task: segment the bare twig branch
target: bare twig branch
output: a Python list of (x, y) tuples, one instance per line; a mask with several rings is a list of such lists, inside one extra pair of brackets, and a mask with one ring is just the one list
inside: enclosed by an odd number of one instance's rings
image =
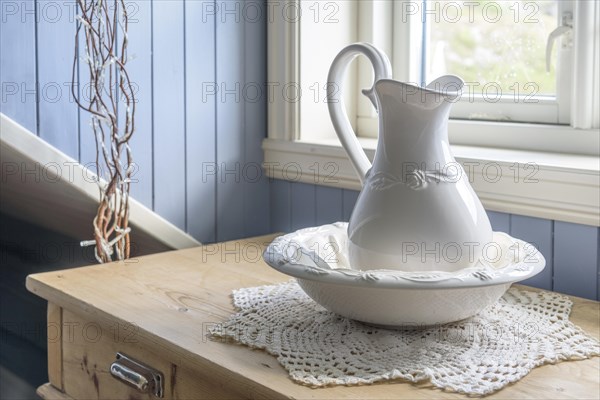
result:
[[(132, 83), (126, 69), (128, 38), (128, 16), (125, 0), (77, 0), (79, 11), (75, 40), (75, 55), (72, 71), (73, 80), (72, 93), (78, 106), (91, 114), (91, 125), (96, 141), (96, 170), (100, 193), (97, 214), (93, 221), (94, 239), (90, 241), (83, 241), (81, 245), (94, 245), (97, 260), (102, 263), (114, 260), (122, 260), (130, 257), (129, 197), (131, 178), (134, 169), (129, 141), (135, 130), (135, 96)], [(89, 76), (89, 86), (75, 85), (77, 72), (78, 60), (87, 64)], [(84, 43), (85, 48), (81, 52), (80, 43)]]

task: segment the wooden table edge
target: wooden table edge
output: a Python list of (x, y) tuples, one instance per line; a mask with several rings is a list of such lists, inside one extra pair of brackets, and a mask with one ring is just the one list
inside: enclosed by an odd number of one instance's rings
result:
[[(81, 315), (93, 318), (100, 323), (109, 324), (116, 320), (122, 323), (129, 322), (96, 308), (92, 305), (81, 307), (81, 300), (59, 290), (44, 282), (44, 277), (70, 271), (71, 269), (64, 270), (47, 272), (28, 275), (26, 279), (26, 286), (29, 291), (38, 296), (43, 298), (55, 306), (73, 311)], [(272, 387), (266, 386), (260, 382), (256, 382), (235, 371), (227, 370), (231, 374), (236, 375), (236, 380), (245, 381), (256, 387), (257, 383), (260, 385), (261, 391), (256, 393), (259, 397), (272, 398), (289, 397), (286, 393), (281, 392)], [(190, 357), (187, 350), (183, 349), (175, 354), (193, 365), (205, 368), (212, 368), (227, 369), (213, 361), (200, 355)], [(45, 399), (73, 400), (50, 383), (46, 383), (38, 388), (37, 392)], [(156, 342), (160, 345), (160, 352), (173, 352), (172, 343), (149, 331), (140, 328), (139, 334)], [(596, 307), (596, 312), (600, 314), (600, 302), (564, 294), (567, 297), (573, 301), (573, 308), (580, 305), (588, 305)], [(272, 234), (242, 240), (255, 240), (268, 241), (274, 239), (278, 234)], [(513, 285), (519, 289), (539, 292), (545, 290), (518, 284)], [(591, 333), (587, 330), (583, 329), (586, 334), (598, 338), (598, 333)], [(196, 251), (198, 247), (176, 251), (180, 252)], [(159, 253), (141, 257), (146, 258), (159, 256), (166, 253)], [(99, 265), (95, 264), (78, 268), (86, 268)], [(225, 243), (239, 242), (239, 239)]]
[(51, 383), (45, 383), (37, 388), (36, 392), (42, 399), (47, 400), (75, 400), (63, 392), (54, 387)]

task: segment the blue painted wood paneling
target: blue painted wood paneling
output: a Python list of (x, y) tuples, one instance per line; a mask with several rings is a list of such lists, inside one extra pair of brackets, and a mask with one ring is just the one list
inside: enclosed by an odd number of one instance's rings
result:
[(342, 189), (320, 186), (316, 186), (316, 224), (321, 225), (341, 221), (343, 220), (343, 193)]
[(588, 226), (556, 221), (554, 225), (554, 290), (564, 293), (593, 299), (597, 298), (598, 272), (598, 259), (599, 255), (598, 240), (599, 231), (597, 227)]
[(291, 182), (291, 231), (316, 225), (316, 186), (314, 185), (297, 182)]
[(491, 211), (486, 211), (491, 224), (493, 230), (501, 232), (510, 233), (510, 215), (503, 213)]
[[(152, 39), (152, 17), (151, 2), (144, 0), (127, 0), (127, 6), (130, 13), (128, 35), (128, 55), (131, 59), (127, 62), (127, 71), (132, 82), (136, 103), (135, 131), (130, 142), (135, 166), (135, 171), (132, 178), (131, 195), (137, 200), (148, 207), (152, 208), (153, 188), (152, 174), (153, 166), (152, 109)], [(125, 107), (119, 107), (120, 112)]]
[(153, 124), (154, 148), (158, 150), (154, 152), (154, 210), (180, 228), (185, 229), (186, 215), (185, 172), (185, 145), (184, 56), (184, 15), (183, 2), (179, 0), (157, 1), (152, 2), (153, 10)]
[(0, 76), (1, 88), (0, 111), (32, 132), (37, 133), (36, 75), (35, 6), (33, 0), (4, 2), (3, 0), (0, 11), (2, 20), (0, 26)]
[[(264, 94), (256, 101), (256, 90), (266, 79), (266, 11), (261, 22), (242, 18), (243, 2), (228, 2), (224, 7), (213, 1), (152, 1), (136, 0), (130, 7), (130, 54), (129, 71), (137, 88), (137, 127), (132, 144), (139, 182), (133, 183), (133, 196), (148, 205), (164, 217), (206, 242), (229, 239), (275, 231), (289, 231), (349, 217), (358, 196), (356, 191), (335, 189), (294, 182), (254, 180), (250, 168), (262, 161), (261, 143), (266, 131), (266, 99)], [(1, 82), (22, 81), (25, 89), (35, 89), (37, 72), (40, 101), (36, 108), (33, 94), (19, 93), (25, 101), (17, 101), (3, 89), (1, 111), (71, 156), (81, 156), (81, 162), (94, 158), (93, 136), (87, 127), (89, 117), (81, 118), (69, 92), (75, 26), (71, 3), (37, 2), (38, 24), (33, 23), (33, 0), (17, 1), (19, 22), (5, 18), (0, 28)], [(552, 261), (545, 272), (528, 283), (547, 288), (551, 281), (555, 290), (596, 299), (600, 285), (599, 228), (489, 212), (493, 228), (536, 243), (547, 259)], [(207, 5), (219, 5), (216, 15), (209, 13)], [(80, 81), (86, 80), (79, 65)]]
[(270, 200), (271, 214), (271, 232), (291, 232), (291, 183), (283, 180), (272, 180), (270, 186), (270, 192), (271, 196)]
[(553, 271), (553, 221), (530, 217), (515, 215), (510, 215), (510, 235), (516, 238), (521, 239), (535, 246), (541, 253), (544, 257), (546, 261), (546, 267), (542, 272), (535, 276), (520, 283), (548, 290), (552, 290)]
[(357, 200), (360, 192), (351, 190), (344, 189), (343, 192), (342, 206), (343, 212), (343, 221), (349, 221), (351, 215)]
[[(216, 51), (217, 119), (216, 123), (217, 139), (217, 164), (220, 172), (217, 181), (217, 240), (221, 241), (243, 236), (244, 228), (244, 183), (242, 177), (242, 172), (245, 160), (245, 132), (244, 125), (245, 119), (241, 88), (244, 83), (245, 72), (244, 67), (245, 29), (244, 24), (240, 23), (239, 14), (234, 11), (231, 15), (221, 9), (216, 19)], [(242, 4), (238, 1), (219, 2), (219, 6), (232, 10), (241, 9)]]
[(79, 155), (78, 116), (78, 109), (71, 94), (72, 74), (72, 68), (74, 57), (74, 44), (75, 26), (74, 3), (64, 2), (37, 2), (37, 46), (38, 96), (39, 100), (38, 107), (38, 135), (43, 139), (71, 157), (78, 159)]
[(216, 238), (216, 180), (218, 175), (216, 159), (216, 140), (215, 119), (216, 97), (207, 95), (207, 88), (215, 80), (215, 15), (205, 15), (206, 11), (213, 1), (187, 1), (185, 5), (185, 52), (186, 136), (186, 158), (187, 228), (189, 233), (203, 242), (214, 242)]
[[(266, 1), (253, 2), (251, 6), (242, 2), (139, 0), (127, 1), (129, 20), (128, 70), (136, 95), (136, 128), (131, 144), (135, 166), (131, 195), (201, 241), (210, 242), (266, 233), (270, 231), (270, 184), (266, 178), (255, 179), (258, 166), (263, 162), (261, 144), (266, 132)], [(3, 20), (0, 29), (1, 72), (2, 82), (17, 82), (33, 93), (24, 95), (25, 102), (21, 103), (21, 91), (13, 97), (4, 92), (1, 111), (64, 152), (93, 168), (96, 156), (95, 138), (91, 129), (89, 113), (79, 110), (70, 95), (71, 70), (74, 52), (75, 14), (78, 10), (73, 2), (23, 1), (3, 2)], [(80, 60), (77, 66), (79, 89), (84, 98), (88, 76), (87, 65)], [(39, 71), (41, 103), (36, 104), (36, 71)], [(80, 41), (81, 55), (84, 50), (84, 37)], [(124, 108), (119, 106), (119, 117), (123, 116)], [(39, 22), (35, 22), (36, 3)]]
[[(267, 78), (265, 64), (267, 57), (265, 46), (256, 46), (256, 43), (267, 43), (265, 18), (267, 10), (263, 3), (239, 3), (246, 6), (243, 16), (244, 28), (244, 67), (245, 73), (241, 97), (244, 104), (244, 116), (245, 160), (243, 165), (242, 174), (244, 185), (244, 237), (255, 236), (270, 230), (270, 215), (269, 208), (264, 206), (269, 203), (269, 183), (262, 170), (263, 153), (262, 142), (266, 135), (267, 129), (267, 112), (265, 92)], [(219, 3), (222, 8), (223, 3)]]

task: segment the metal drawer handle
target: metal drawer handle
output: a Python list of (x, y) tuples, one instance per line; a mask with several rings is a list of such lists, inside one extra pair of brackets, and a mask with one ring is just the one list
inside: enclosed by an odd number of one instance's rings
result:
[(144, 393), (148, 393), (148, 387), (149, 383), (147, 379), (142, 375), (131, 369), (126, 366), (122, 365), (116, 362), (111, 365), (110, 373), (115, 377), (124, 381)]
[(163, 383), (164, 379), (162, 373), (147, 366), (121, 353), (116, 353), (116, 361), (111, 364), (110, 368), (110, 372), (113, 377), (137, 389), (143, 393), (152, 393), (155, 397), (163, 398)]

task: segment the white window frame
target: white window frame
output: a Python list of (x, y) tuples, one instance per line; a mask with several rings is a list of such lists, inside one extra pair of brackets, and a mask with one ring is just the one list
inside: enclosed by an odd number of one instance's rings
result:
[[(451, 120), (449, 126), (449, 136), (456, 158), (473, 172), (471, 182), (486, 208), (490, 210), (557, 220), (600, 226), (600, 134), (598, 130), (598, 53), (598, 26), (593, 25), (600, 12), (600, 6), (594, 2), (580, 2), (593, 4), (593, 10), (578, 6), (574, 10), (575, 23), (573, 36), (575, 57), (581, 60), (574, 68), (573, 91), (578, 94), (571, 103), (570, 125), (560, 125), (504, 122)], [(265, 155), (264, 165), (267, 175), (274, 178), (358, 190), (360, 183), (328, 120), (323, 120), (327, 107), (323, 103), (319, 109), (318, 129), (302, 130), (302, 119), (314, 119), (316, 111), (301, 115), (302, 101), (290, 100), (291, 96), (280, 96), (276, 90), (268, 105), (268, 137), (263, 144)], [(301, 18), (283, 18), (282, 10), (302, 10), (307, 4), (298, 0), (277, 1), (269, 20), (268, 33), (268, 80), (271, 87), (281, 88), (299, 86), (305, 91), (311, 82), (302, 82)], [(370, 13), (382, 24), (391, 24), (390, 13), (359, 0), (356, 11), (346, 10), (348, 16), (357, 15), (356, 31), (338, 39), (348, 44), (359, 39), (372, 42), (392, 54), (395, 79), (415, 80), (414, 67), (401, 55), (416, 51), (406, 48), (407, 39), (399, 43), (395, 36), (407, 38), (418, 34), (413, 26), (394, 24), (393, 37), (379, 35), (358, 22), (358, 15), (364, 18)], [(355, 130), (367, 129), (375, 120), (373, 111), (356, 102), (348, 104), (355, 109)], [(515, 178), (515, 167), (522, 175), (532, 163), (536, 165), (538, 184), (528, 185)], [(346, 95), (370, 84), (360, 80), (360, 71), (363, 67), (360, 63), (357, 70), (349, 74), (355, 78), (344, 90)], [(373, 156), (376, 142), (375, 138), (359, 138), (369, 158)], [(489, 167), (500, 168), (501, 176), (497, 182), (485, 178), (484, 170)], [(341, 47), (331, 46), (331, 59)]]
[[(481, 94), (467, 95), (453, 107), (451, 118), (470, 119), (472, 114), (480, 114), (489, 116), (489, 120), (542, 123), (553, 124), (570, 124), (572, 69), (573, 60), (572, 31), (557, 39), (553, 53), (557, 61), (552, 67), (556, 72), (556, 87), (555, 98), (550, 97), (536, 96), (525, 103), (523, 98), (518, 98), (519, 102), (517, 102), (505, 95), (496, 102), (486, 101)], [(573, 3), (569, 1), (554, 0), (557, 4), (557, 17), (556, 26), (562, 23), (562, 16), (567, 13), (574, 14)], [(523, 20), (528, 11), (530, 12), (534, 9), (526, 9), (524, 5), (522, 10), (518, 7), (519, 20)], [(521, 87), (520, 92), (527, 92), (527, 87)], [(518, 18), (513, 14), (512, 18)]]
[[(590, 115), (574, 114), (571, 118), (573, 88), (577, 86), (578, 97), (591, 98), (591, 93), (581, 93), (591, 88), (590, 82), (594, 76), (593, 68), (579, 68), (575, 76), (573, 69), (574, 53), (585, 54), (593, 54), (593, 39), (580, 33), (593, 27), (594, 4), (587, 2), (580, 3), (576, 11), (573, 1), (556, 0), (558, 8), (557, 26), (562, 23), (562, 18), (564, 14), (580, 12), (576, 20), (579, 28), (577, 38), (572, 31), (557, 40), (553, 54), (557, 64), (553, 68), (557, 69), (556, 98), (539, 96), (526, 100), (521, 97), (517, 103), (512, 97), (506, 96), (493, 103), (477, 93), (471, 93), (466, 89), (462, 99), (453, 105), (450, 118), (468, 120), (475, 114), (486, 116), (491, 121), (512, 121), (528, 123), (563, 124), (581, 128), (592, 128), (594, 118)], [(371, 2), (360, 2), (358, 19), (359, 39), (373, 43), (391, 55), (395, 79), (407, 82), (421, 82), (420, 72), (422, 53), (423, 7), (428, 7), (427, 11), (433, 11), (433, 6), (424, 6), (413, 0), (386, 0)], [(361, 137), (377, 137), (377, 125), (376, 116), (369, 102), (361, 99), (358, 106), (357, 127), (357, 135)], [(358, 82), (361, 87), (368, 86), (372, 77), (371, 68), (364, 59), (359, 66)], [(588, 63), (580, 63), (583, 67), (594, 66), (590, 59)], [(576, 110), (582, 110), (580, 103)], [(438, 7), (437, 12), (441, 12), (442, 7)], [(524, 10), (520, 10), (520, 14), (526, 14)], [(588, 113), (593, 107), (587, 107)]]

